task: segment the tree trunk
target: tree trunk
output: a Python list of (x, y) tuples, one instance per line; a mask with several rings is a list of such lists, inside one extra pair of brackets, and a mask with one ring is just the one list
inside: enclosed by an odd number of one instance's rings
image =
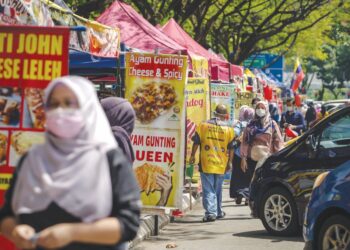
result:
[(307, 91), (308, 91), (310, 87), (316, 73), (312, 73), (311, 79), (310, 80), (307, 85), (306, 90)]
[(319, 91), (319, 95), (318, 100), (321, 101), (323, 100), (323, 98), (325, 90), (324, 84), (322, 82), (322, 88), (320, 92)]

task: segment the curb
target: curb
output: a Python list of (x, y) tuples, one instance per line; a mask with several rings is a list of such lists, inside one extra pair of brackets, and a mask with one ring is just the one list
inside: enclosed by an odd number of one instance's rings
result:
[[(141, 220), (140, 227), (136, 237), (135, 237), (133, 241), (129, 242), (129, 249), (131, 249), (141, 242), (145, 239), (153, 235), (154, 235), (155, 229), (155, 215), (153, 215), (143, 214)], [(168, 224), (169, 224), (172, 218), (170, 215), (158, 215), (159, 230), (166, 226)], [(182, 201), (183, 207), (182, 205), (182, 210), (184, 213), (190, 210), (190, 194), (188, 193), (184, 193), (183, 196)], [(192, 196), (192, 208), (198, 203), (200, 199), (200, 195), (197, 195), (197, 197)]]

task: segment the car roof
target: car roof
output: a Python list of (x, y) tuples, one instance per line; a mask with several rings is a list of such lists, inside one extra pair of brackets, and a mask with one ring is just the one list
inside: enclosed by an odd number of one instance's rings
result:
[(345, 103), (349, 102), (350, 104), (350, 99), (337, 99), (339, 100), (334, 100), (326, 101), (324, 104), (324, 105), (336, 103)]

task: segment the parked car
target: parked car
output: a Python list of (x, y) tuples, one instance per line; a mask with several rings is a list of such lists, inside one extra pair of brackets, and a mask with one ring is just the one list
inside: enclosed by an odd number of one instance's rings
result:
[(339, 106), (344, 106), (346, 104), (350, 104), (350, 99), (340, 99), (338, 100), (334, 100), (328, 101), (323, 104), (326, 108), (326, 111), (330, 111), (330, 110)]
[(250, 196), (249, 203), (253, 216), (260, 218), (265, 228), (272, 234), (282, 236), (287, 236), (295, 234), (301, 230), (306, 206), (309, 200), (314, 182), (317, 176), (322, 173), (335, 168), (350, 159), (350, 107), (348, 106), (332, 114), (318, 123), (312, 128), (304, 134), (296, 139), (296, 141), (272, 156), (258, 162), (250, 187)]
[(317, 177), (308, 207), (305, 216), (303, 228), (303, 234), (305, 242), (305, 246), (304, 250), (324, 250), (333, 249), (346, 250), (350, 249), (350, 198), (349, 194), (350, 190), (350, 161), (348, 161), (331, 172), (326, 172)]

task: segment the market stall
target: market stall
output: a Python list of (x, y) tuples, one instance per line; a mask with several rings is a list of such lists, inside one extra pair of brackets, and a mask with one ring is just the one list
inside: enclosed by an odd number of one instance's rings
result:
[(73, 75), (78, 75), (83, 76), (91, 80), (95, 85), (100, 99), (110, 96), (123, 96), (123, 89), (122, 82), (120, 78), (120, 73), (118, 65), (118, 58), (114, 57), (107, 57), (95, 56), (89, 53), (74, 49), (69, 49), (69, 73)]
[(108, 26), (118, 28), (121, 32), (121, 40), (128, 48), (135, 48), (147, 52), (162, 54), (171, 54), (186, 53), (186, 49), (175, 42), (160, 31), (146, 20), (129, 5), (120, 1), (115, 1), (112, 5), (105, 10), (97, 19), (97, 21)]

